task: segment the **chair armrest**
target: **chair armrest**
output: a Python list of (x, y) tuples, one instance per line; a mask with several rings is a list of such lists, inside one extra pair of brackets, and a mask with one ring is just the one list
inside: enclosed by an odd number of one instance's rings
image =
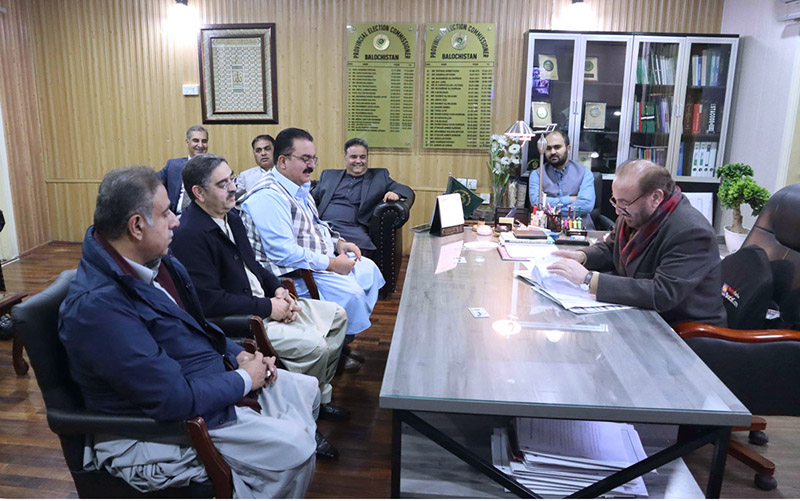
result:
[(205, 467), (208, 475), (214, 485), (215, 495), (217, 499), (228, 499), (232, 498), (233, 490), (232, 473), (230, 468), (211, 440), (207, 427), (202, 417), (198, 417), (185, 421), (185, 428), (191, 438), (191, 442), (197, 453), (198, 457)]
[(301, 269), (300, 271), (303, 279), (309, 292), (311, 299), (319, 300), (320, 296), (315, 280), (314, 280), (312, 271), (308, 269)]
[(144, 416), (127, 416), (115, 415), (86, 410), (75, 410), (53, 409), (47, 411), (47, 418), (50, 429), (57, 434), (61, 435), (102, 434), (111, 434), (133, 439), (154, 441), (170, 443), (189, 443), (184, 421), (160, 421)]
[(414, 196), (406, 198), (402, 198), (396, 201), (382, 202), (377, 205), (373, 211), (370, 221), (370, 226), (372, 226), (383, 217), (386, 212), (394, 212), (397, 214), (394, 227), (401, 227), (409, 218), (410, 210), (414, 202)]
[(120, 416), (86, 410), (70, 410), (54, 409), (47, 412), (48, 423), (52, 431), (61, 436), (79, 435), (109, 434), (131, 439), (173, 444), (190, 445), (197, 451), (198, 457), (203, 464), (213, 484), (217, 498), (227, 499), (232, 497), (233, 490), (232, 475), (230, 468), (212, 442), (205, 423), (202, 417), (197, 417), (184, 421), (159, 421), (143, 416)]
[(800, 341), (800, 331), (784, 329), (742, 330), (731, 329), (694, 322), (681, 322), (673, 326), (674, 330), (684, 339), (699, 337), (704, 337), (717, 339), (734, 342), (751, 343), (759, 343), (781, 341)]
[(289, 278), (284, 278), (280, 281), (282, 282), (282, 286), (289, 292), (296, 297), (297, 297), (297, 292), (294, 283), (293, 279)]
[(280, 368), (285, 368), (281, 361), (268, 336), (262, 319), (257, 316), (251, 316), (250, 321), (250, 329), (259, 350), (265, 356), (272, 356), (276, 358), (276, 363)]
[(241, 314), (243, 315), (231, 315), (220, 317), (208, 318), (208, 321), (215, 324), (223, 331), (226, 337), (238, 339), (243, 338), (252, 338), (252, 335), (250, 331), (250, 319), (251, 315)]

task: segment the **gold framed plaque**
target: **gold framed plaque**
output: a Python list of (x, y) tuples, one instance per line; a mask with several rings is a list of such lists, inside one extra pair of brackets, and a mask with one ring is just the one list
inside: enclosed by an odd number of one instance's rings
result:
[(539, 78), (542, 80), (558, 80), (558, 74), (557, 59), (555, 55), (538, 54), (539, 64)]
[(584, 129), (604, 129), (605, 125), (606, 103), (592, 102), (586, 102), (584, 116)]
[(276, 62), (275, 49), (275, 23), (255, 24), (207, 25), (201, 27), (198, 37), (198, 45), (200, 73), (200, 90), (204, 123), (236, 124), (241, 123), (278, 123)]
[(584, 76), (584, 80), (589, 81), (598, 81), (598, 57), (586, 57), (585, 63)]
[(551, 111), (551, 106), (549, 102), (532, 102), (532, 127), (537, 128), (545, 127), (552, 122)]

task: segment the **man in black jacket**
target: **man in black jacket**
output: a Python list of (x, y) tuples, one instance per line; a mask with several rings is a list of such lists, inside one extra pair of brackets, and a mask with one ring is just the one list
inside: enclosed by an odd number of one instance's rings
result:
[[(336, 420), (348, 418), (349, 412), (331, 404), (331, 381), (335, 374), (345, 335), (347, 317), (342, 307), (330, 302), (293, 298), (274, 275), (257, 263), (243, 224), (233, 207), (235, 202), (234, 174), (224, 158), (214, 155), (199, 155), (188, 161), (183, 171), (185, 190), (192, 202), (183, 213), (181, 224), (175, 231), (171, 249), (186, 268), (193, 280), (205, 314), (210, 317), (243, 314), (259, 315), (263, 318), (270, 339), (288, 370), (317, 377), (321, 393), (320, 418)], [(319, 451), (318, 455), (329, 456)]]
[(379, 168), (368, 168), (368, 143), (358, 137), (345, 142), (345, 169), (328, 169), (322, 172), (320, 180), (312, 193), (319, 210), (320, 218), (325, 221), (345, 239), (356, 244), (365, 256), (372, 258), (376, 247), (369, 237), (368, 229), (370, 217), (378, 203), (411, 197), (413, 193), (410, 187), (392, 180), (387, 169)]

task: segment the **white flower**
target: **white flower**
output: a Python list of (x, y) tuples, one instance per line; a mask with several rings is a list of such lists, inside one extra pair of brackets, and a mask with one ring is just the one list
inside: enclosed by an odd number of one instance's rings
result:
[(519, 144), (511, 144), (508, 148), (508, 152), (512, 154), (512, 155), (516, 155), (520, 150), (521, 149)]
[(509, 143), (506, 137), (504, 136), (499, 136), (498, 143), (505, 147), (506, 145), (507, 147)]
[(511, 159), (508, 157), (504, 157), (500, 160), (500, 164), (504, 165), (502, 166), (508, 166), (510, 163), (511, 165)]
[(520, 159), (519, 155), (512, 155), (511, 158), (511, 162), (515, 164), (519, 164), (520, 163)]

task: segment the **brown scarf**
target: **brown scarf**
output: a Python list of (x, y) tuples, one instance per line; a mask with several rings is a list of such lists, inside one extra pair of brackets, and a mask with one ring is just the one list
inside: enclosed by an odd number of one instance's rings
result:
[(680, 188), (676, 186), (671, 196), (665, 199), (661, 204), (654, 212), (646, 223), (636, 231), (626, 224), (624, 219), (621, 219), (620, 228), (618, 235), (618, 244), (621, 248), (620, 255), (620, 263), (627, 276), (627, 269), (631, 262), (645, 251), (654, 238), (660, 228), (666, 221), (668, 217), (676, 208), (683, 197)]

